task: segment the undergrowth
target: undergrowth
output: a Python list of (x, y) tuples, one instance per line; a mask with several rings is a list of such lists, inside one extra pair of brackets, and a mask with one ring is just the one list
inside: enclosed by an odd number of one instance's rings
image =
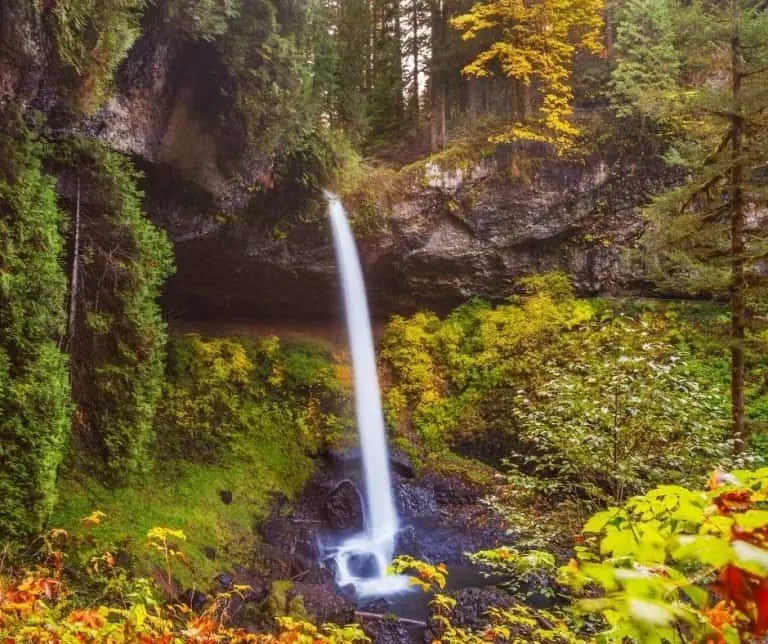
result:
[(60, 484), (61, 494), (52, 522), (78, 535), (82, 529), (79, 518), (99, 509), (110, 519), (96, 528), (107, 541), (125, 541), (128, 549), (142, 542), (144, 533), (155, 524), (183, 530), (188, 536), (188, 565), (179, 570), (179, 579), (186, 585), (209, 583), (214, 573), (254, 560), (255, 526), (267, 517), (274, 494), (297, 495), (313, 470), (312, 454), (341, 437), (346, 425), (341, 419), (348, 407), (350, 393), (337, 379), (337, 365), (326, 351), (307, 345), (284, 347), (273, 337), (256, 343), (231, 339), (208, 339), (192, 334), (174, 338), (170, 346), (168, 379), (156, 421), (158, 429), (154, 466), (126, 487), (107, 487), (91, 472), (86, 458), (69, 464)]

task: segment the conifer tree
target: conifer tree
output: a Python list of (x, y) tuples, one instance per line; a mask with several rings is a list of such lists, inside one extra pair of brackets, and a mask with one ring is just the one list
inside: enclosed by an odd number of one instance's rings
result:
[(675, 102), (680, 80), (680, 53), (675, 46), (675, 29), (672, 7), (669, 0), (626, 0), (615, 13), (616, 33), (613, 42), (613, 52), (616, 60), (612, 75), (611, 101), (617, 113), (622, 116), (638, 115), (662, 122), (670, 116), (670, 108)]
[(369, 91), (371, 83), (370, 59), (371, 55), (371, 35), (372, 23), (371, 6), (368, 0), (339, 0), (336, 10), (337, 17), (335, 30), (338, 59), (337, 85), (338, 89), (336, 108), (340, 124), (354, 139), (367, 132)]
[(731, 316), (731, 386), (733, 435), (739, 441), (746, 439), (745, 396), (748, 315), (758, 304), (764, 279), (758, 266), (767, 253), (764, 210), (768, 196), (763, 176), (768, 156), (768, 16), (760, 4), (749, 0), (731, 0), (726, 4), (696, 3), (674, 7), (680, 16), (678, 38), (687, 51), (683, 80), (671, 109), (681, 129), (676, 143), (670, 150), (667, 157), (688, 171), (688, 182), (656, 199), (649, 211), (652, 224), (645, 241), (653, 251), (649, 268), (656, 283), (694, 294), (710, 294), (728, 297)]
[(400, 20), (400, 0), (373, 0), (372, 28), (372, 84), (369, 105), (371, 125), (375, 133), (383, 133), (396, 129), (403, 116), (404, 108), (403, 104), (404, 90), (402, 67), (402, 36)]
[(37, 145), (29, 141), (20, 143), (11, 137), (3, 137), (0, 170), (0, 500), (0, 538), (28, 536), (40, 530), (54, 505), (56, 474), (64, 452), (70, 423), (69, 387), (66, 358), (58, 346), (63, 331), (65, 316), (66, 281), (62, 263), (64, 215), (56, 205), (55, 181), (43, 173)]

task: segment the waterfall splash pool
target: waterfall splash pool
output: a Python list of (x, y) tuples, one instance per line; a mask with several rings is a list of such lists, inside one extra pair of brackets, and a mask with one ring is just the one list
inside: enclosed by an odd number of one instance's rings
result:
[(346, 324), (352, 360), (356, 419), (360, 440), (363, 468), (365, 529), (363, 533), (350, 537), (327, 549), (328, 556), (333, 559), (336, 570), (336, 581), (341, 586), (353, 584), (359, 597), (373, 597), (405, 592), (411, 588), (407, 576), (386, 574), (393, 557), (395, 542), (399, 526), (393, 491), (371, 325), (362, 271), (354, 238), (342, 204), (334, 194), (326, 192), (343, 296)]

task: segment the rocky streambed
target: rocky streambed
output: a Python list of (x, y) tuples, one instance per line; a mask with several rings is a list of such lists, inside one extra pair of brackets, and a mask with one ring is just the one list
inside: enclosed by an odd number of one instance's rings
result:
[[(335, 582), (332, 562), (324, 556), (323, 544), (363, 529), (363, 507), (360, 493), (361, 469), (359, 453), (352, 451), (327, 453), (298, 500), (289, 504), (286, 499), (276, 498), (271, 516), (259, 529), (264, 545), (258, 555), (258, 574), (245, 569), (233, 575), (221, 575), (218, 582), (225, 588), (236, 583), (249, 584), (252, 589), (233, 609), (234, 619), (245, 627), (268, 628), (275, 616), (287, 614), (317, 622), (349, 623), (357, 620), (375, 643), (386, 643), (432, 641), (428, 611), (429, 595), (416, 588), (406, 595), (380, 598), (357, 598), (353, 587), (339, 587)], [(401, 528), (396, 545), (396, 555), (409, 555), (431, 564), (445, 563), (449, 570), (448, 591), (458, 600), (452, 618), (457, 625), (481, 627), (488, 606), (511, 604), (512, 598), (490, 585), (480, 572), (469, 566), (464, 553), (500, 546), (508, 541), (507, 528), (497, 514), (482, 501), (492, 490), (459, 474), (415, 469), (404, 454), (395, 451), (391, 459), (397, 506), (401, 519)], [(367, 563), (362, 557), (357, 566), (364, 575)]]

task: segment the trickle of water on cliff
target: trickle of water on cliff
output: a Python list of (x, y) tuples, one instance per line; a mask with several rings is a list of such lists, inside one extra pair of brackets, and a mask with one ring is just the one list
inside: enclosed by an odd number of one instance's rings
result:
[(376, 365), (373, 338), (362, 271), (354, 238), (342, 204), (334, 194), (326, 192), (343, 297), (346, 322), (352, 361), (356, 418), (360, 439), (364, 479), (365, 501), (365, 532), (344, 541), (334, 550), (338, 585), (353, 584), (360, 597), (388, 594), (408, 589), (407, 577), (387, 574), (387, 569), (392, 560), (398, 524), (390, 472), (389, 458)]

